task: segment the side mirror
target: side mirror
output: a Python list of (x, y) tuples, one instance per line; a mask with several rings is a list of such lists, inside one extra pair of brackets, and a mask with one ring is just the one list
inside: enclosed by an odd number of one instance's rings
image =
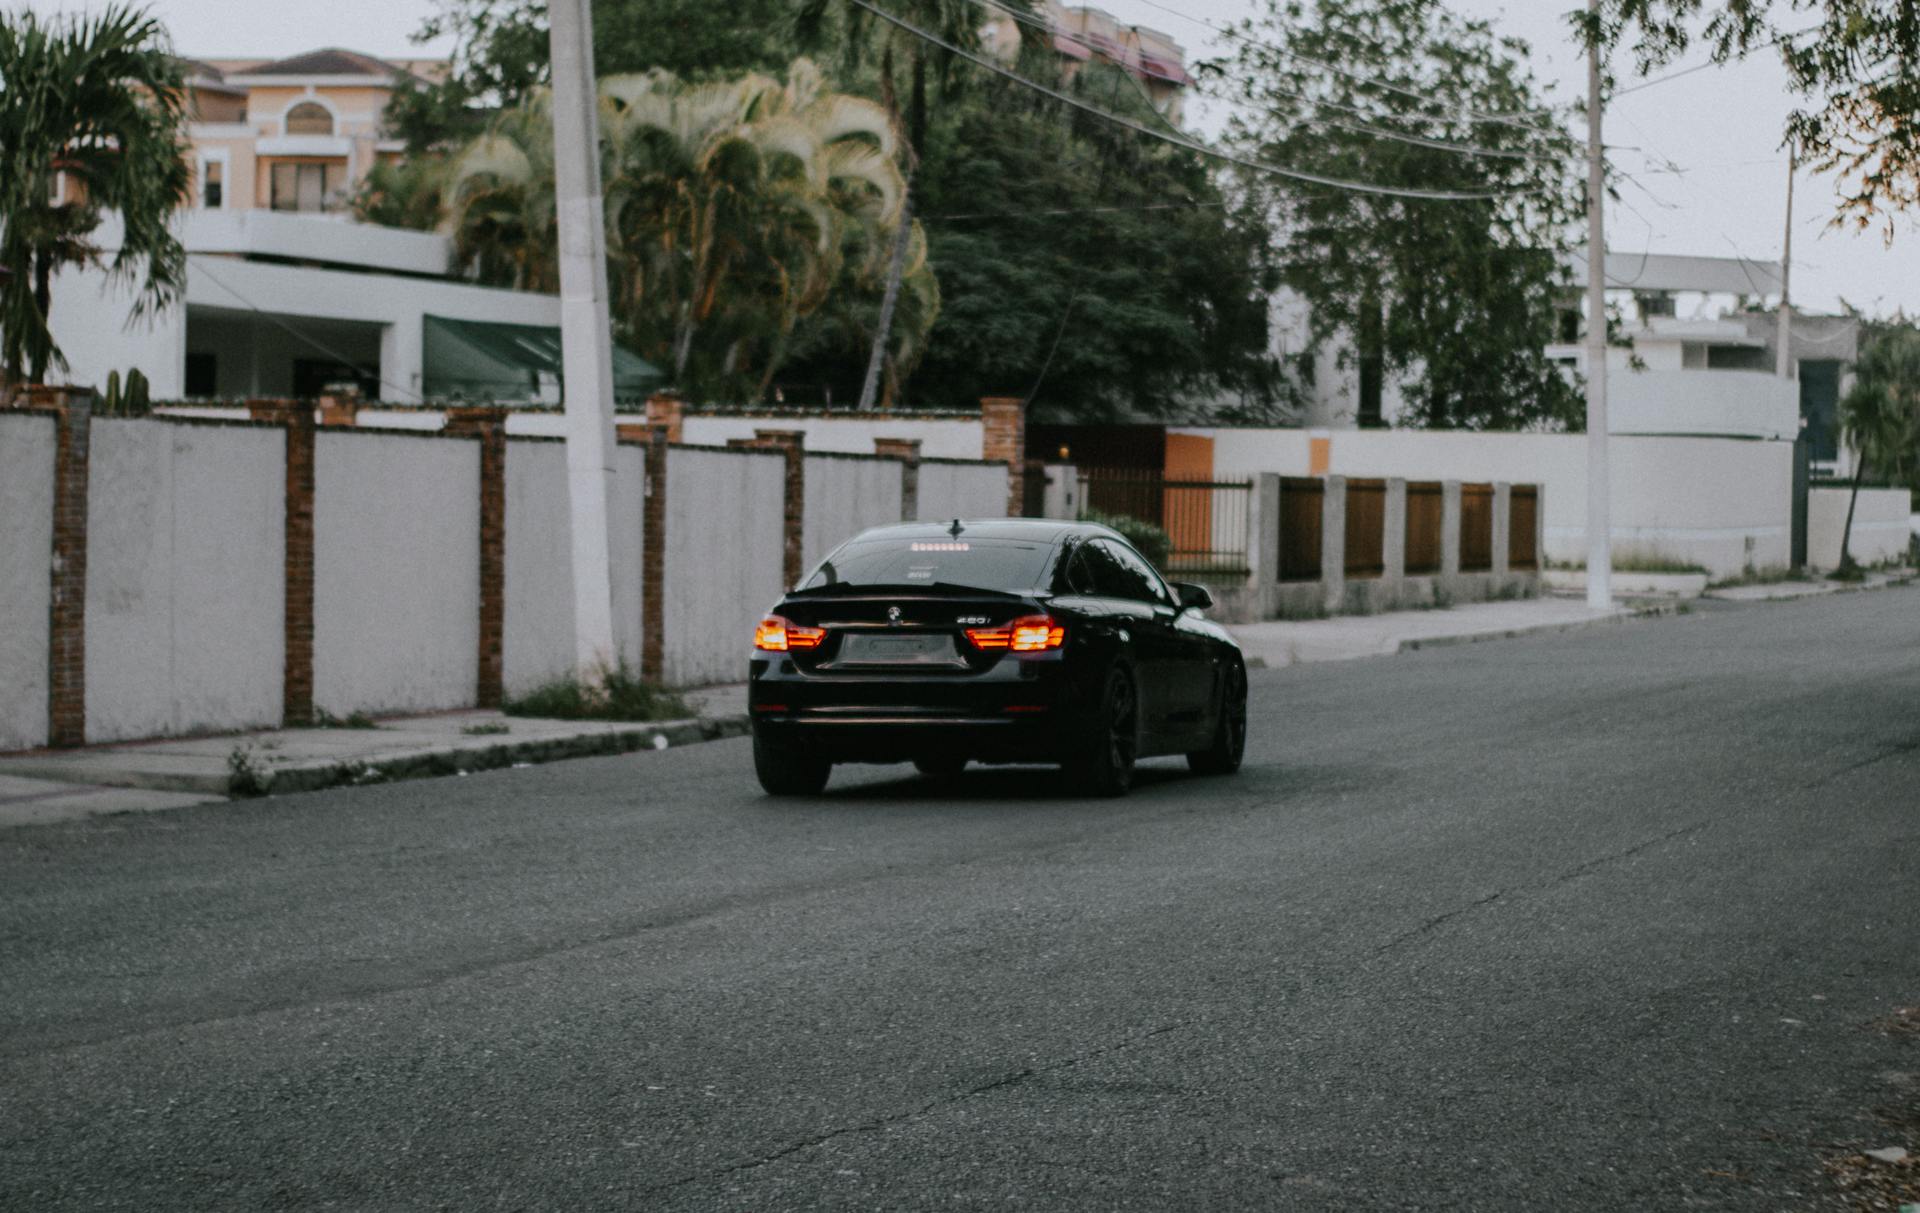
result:
[(1184, 582), (1174, 582), (1173, 587), (1177, 594), (1182, 608), (1203, 611), (1213, 606), (1213, 599), (1208, 589), (1203, 585)]

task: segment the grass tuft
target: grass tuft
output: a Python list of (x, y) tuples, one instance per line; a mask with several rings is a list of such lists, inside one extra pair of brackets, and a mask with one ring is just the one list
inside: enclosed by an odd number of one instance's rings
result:
[(571, 675), (555, 679), (519, 697), (508, 700), (501, 708), (506, 715), (568, 720), (593, 720), (637, 722), (687, 718), (694, 714), (679, 694), (637, 678), (624, 665), (603, 672), (598, 680), (585, 683)]

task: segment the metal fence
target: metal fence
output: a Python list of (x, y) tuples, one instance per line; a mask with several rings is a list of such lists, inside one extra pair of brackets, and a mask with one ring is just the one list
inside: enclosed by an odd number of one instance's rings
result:
[(1169, 549), (1162, 568), (1167, 574), (1193, 577), (1239, 577), (1249, 571), (1248, 549), (1251, 526), (1252, 481), (1210, 481), (1169, 479), (1155, 471), (1126, 469), (1084, 469), (1079, 475), (1083, 508), (1101, 515), (1128, 517), (1160, 528), (1167, 536)]

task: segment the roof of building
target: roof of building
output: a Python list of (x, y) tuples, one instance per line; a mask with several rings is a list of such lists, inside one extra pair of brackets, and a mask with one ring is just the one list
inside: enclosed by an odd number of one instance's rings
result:
[[(1606, 286), (1645, 292), (1680, 291), (1756, 296), (1778, 294), (1780, 287), (1780, 264), (1739, 257), (1716, 257), (1608, 251), (1605, 260)], [(1587, 266), (1584, 251), (1573, 256), (1571, 268), (1573, 284), (1585, 287)]]
[(278, 76), (297, 77), (320, 76), (362, 76), (385, 80), (404, 73), (404, 69), (388, 61), (359, 52), (340, 48), (325, 48), (250, 67), (240, 74), (250, 76)]

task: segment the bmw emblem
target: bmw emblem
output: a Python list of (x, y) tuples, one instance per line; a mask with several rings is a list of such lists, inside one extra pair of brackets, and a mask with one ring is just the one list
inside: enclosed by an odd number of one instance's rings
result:
[(887, 615), (890, 625), (900, 625), (902, 617), (902, 609), (897, 605), (890, 605), (887, 611)]

